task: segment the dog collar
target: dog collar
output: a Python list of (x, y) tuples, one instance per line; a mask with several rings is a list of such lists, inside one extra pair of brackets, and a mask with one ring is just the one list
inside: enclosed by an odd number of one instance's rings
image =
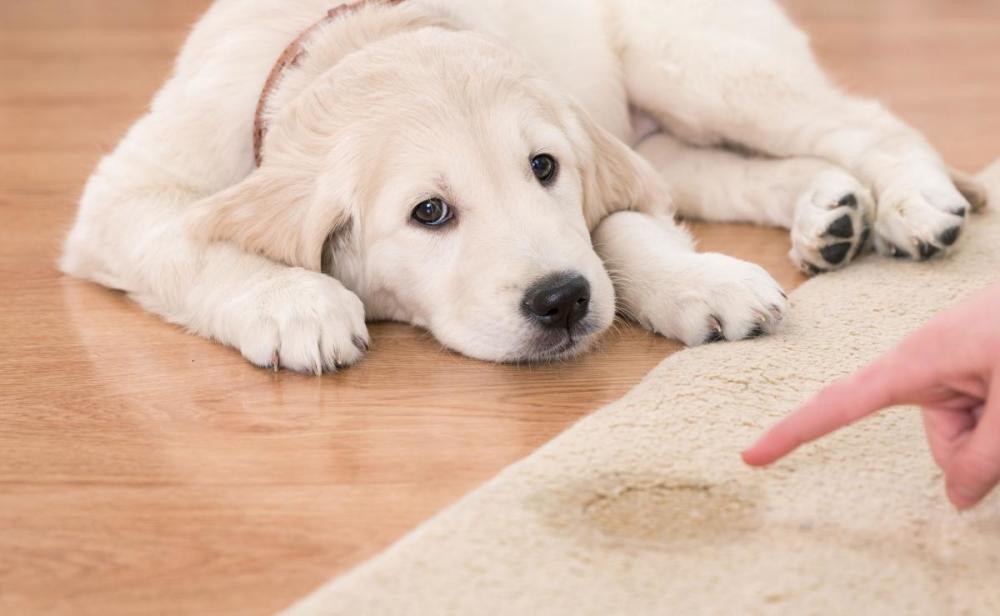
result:
[(310, 35), (323, 26), (343, 17), (347, 16), (369, 5), (395, 6), (404, 0), (358, 0), (340, 5), (327, 11), (326, 15), (297, 36), (283, 51), (273, 66), (267, 78), (257, 103), (253, 125), (253, 149), (255, 165), (259, 167), (262, 162), (262, 149), (263, 141), (267, 131), (267, 127), (264, 121), (264, 113), (267, 107), (269, 99), (280, 79), (286, 69), (297, 65), (306, 53), (304, 46)]

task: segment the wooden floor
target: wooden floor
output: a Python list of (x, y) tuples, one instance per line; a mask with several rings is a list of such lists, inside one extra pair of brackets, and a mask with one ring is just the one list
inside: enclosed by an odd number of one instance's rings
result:
[[(367, 558), (507, 465), (532, 451), (587, 412), (621, 395), (677, 346), (624, 324), (606, 337), (601, 349), (575, 362), (541, 367), (493, 366), (445, 353), (428, 335), (402, 325), (373, 326), (374, 349), (362, 367), (320, 378), (253, 369), (232, 350), (189, 336), (143, 312), (119, 294), (61, 276), (53, 266), (83, 182), (100, 155), (114, 145), (163, 79), (186, 30), (208, 3), (204, 0), (0, 0), (0, 332), (6, 353), (0, 365), (0, 614), (265, 614), (282, 607), (331, 576)], [(975, 171), (1000, 153), (1000, 0), (794, 0), (793, 13), (814, 35), (819, 56), (842, 82), (861, 92), (882, 98), (929, 135), (954, 165)], [(698, 227), (703, 246), (762, 262), (790, 289), (802, 281), (783, 258), (788, 246), (783, 231), (725, 227)]]

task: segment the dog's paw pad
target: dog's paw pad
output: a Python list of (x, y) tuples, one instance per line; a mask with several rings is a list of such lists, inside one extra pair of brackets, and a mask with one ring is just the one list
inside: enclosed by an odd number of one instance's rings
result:
[(939, 247), (929, 243), (920, 241), (922, 242), (918, 242), (918, 251), (921, 260), (927, 260), (933, 257), (941, 251)]
[(823, 173), (797, 205), (792, 231), (792, 248), (790, 257), (804, 273), (811, 276), (844, 266), (865, 250), (870, 234), (869, 217), (874, 208), (874, 203), (869, 192), (851, 176), (839, 171)]
[(888, 254), (893, 258), (903, 260), (907, 260), (912, 258), (910, 254), (906, 251), (895, 245), (890, 245)]
[(820, 249), (820, 254), (823, 258), (825, 262), (835, 266), (843, 263), (854, 247), (853, 243), (849, 242), (842, 242), (826, 246)]
[(847, 207), (853, 209), (857, 209), (859, 206), (859, 201), (857, 197), (854, 193), (850, 193), (842, 197), (838, 202), (839, 206)]
[[(955, 226), (944, 231), (938, 236), (938, 240), (945, 246), (951, 246), (955, 244), (961, 235), (962, 227), (960, 226)], [(964, 213), (960, 216), (964, 217)]]
[(827, 234), (839, 238), (845, 239), (854, 237), (854, 226), (852, 218), (849, 214), (845, 214), (834, 221), (827, 229)]

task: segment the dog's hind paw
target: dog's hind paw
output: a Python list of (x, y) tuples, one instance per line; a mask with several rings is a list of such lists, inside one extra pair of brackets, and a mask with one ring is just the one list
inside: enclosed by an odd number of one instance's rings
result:
[(970, 207), (969, 203), (943, 172), (935, 173), (929, 171), (918, 175), (915, 172), (882, 192), (879, 197), (878, 215), (875, 227), (875, 246), (880, 254), (897, 258), (924, 261), (943, 253), (958, 241)]
[(796, 204), (795, 217), (791, 232), (792, 248), (789, 255), (793, 262), (806, 274), (813, 275), (845, 266), (865, 250), (869, 240), (874, 203), (871, 193), (854, 178), (845, 172), (837, 171), (828, 171), (820, 175), (807, 192)]

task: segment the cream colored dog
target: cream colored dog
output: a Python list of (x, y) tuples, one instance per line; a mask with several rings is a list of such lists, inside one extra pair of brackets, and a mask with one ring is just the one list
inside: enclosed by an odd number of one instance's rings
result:
[[(771, 0), (541, 0), (414, 0), (368, 3), (323, 20), (329, 0), (219, 0), (197, 25), (179, 56), (174, 74), (113, 154), (103, 159), (87, 185), (62, 263), (64, 271), (125, 291), (149, 311), (235, 348), (256, 365), (317, 372), (355, 363), (368, 347), (365, 318), (405, 321), (429, 329), (443, 344), (471, 356), (496, 361), (552, 359), (580, 352), (611, 324), (616, 308), (650, 329), (688, 344), (744, 338), (772, 331), (786, 304), (778, 285), (760, 267), (717, 254), (695, 253), (689, 236), (673, 222), (674, 209), (699, 218), (783, 225), (792, 229), (792, 259), (814, 273), (844, 265), (864, 250), (870, 227), (879, 252), (927, 259), (956, 242), (968, 206), (939, 157), (921, 136), (875, 104), (852, 99), (834, 88), (816, 66), (805, 38)], [(652, 119), (655, 133), (638, 128)]]

